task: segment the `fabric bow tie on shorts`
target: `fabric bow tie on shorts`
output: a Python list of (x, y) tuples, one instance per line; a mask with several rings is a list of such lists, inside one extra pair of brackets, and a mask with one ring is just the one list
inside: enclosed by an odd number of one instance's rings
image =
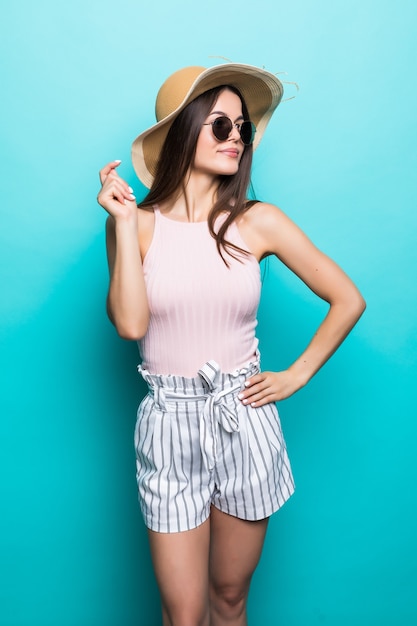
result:
[(203, 409), (200, 414), (199, 428), (200, 436), (200, 445), (205, 467), (209, 472), (215, 468), (217, 458), (218, 438), (218, 430), (219, 426), (229, 433), (239, 432), (239, 422), (236, 409), (227, 405), (226, 397), (230, 395), (236, 396), (242, 387), (242, 379), (237, 378), (235, 384), (224, 387), (221, 377), (221, 371), (219, 365), (211, 359), (198, 371), (198, 375), (202, 380), (207, 393), (196, 393), (192, 395), (166, 389), (162, 386), (152, 385), (150, 391), (158, 408), (164, 412), (167, 408), (167, 403), (182, 403), (204, 401)]
[(206, 466), (209, 471), (213, 470), (217, 459), (217, 452), (218, 424), (226, 431), (230, 433), (239, 431), (239, 423), (237, 412), (233, 410), (225, 403), (225, 399), (229, 394), (233, 394), (240, 390), (242, 383), (238, 380), (233, 386), (224, 388), (219, 381), (220, 373), (220, 369), (215, 361), (209, 361), (199, 370), (198, 374), (205, 382), (208, 388), (206, 399), (204, 406), (202, 419), (200, 421), (200, 443)]

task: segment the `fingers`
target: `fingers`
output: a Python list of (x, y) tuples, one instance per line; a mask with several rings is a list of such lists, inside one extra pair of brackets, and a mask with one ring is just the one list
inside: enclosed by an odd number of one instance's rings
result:
[(102, 188), (97, 197), (98, 202), (105, 208), (107, 208), (109, 203), (115, 201), (125, 206), (129, 202), (135, 202), (135, 197), (132, 191), (134, 191), (122, 181), (116, 181), (111, 181)]
[(262, 372), (251, 377), (245, 381), (244, 388), (238, 395), (243, 404), (255, 407), (259, 407), (267, 403), (280, 401), (289, 397), (301, 388), (302, 384), (292, 370), (288, 369), (277, 372)]
[(248, 379), (245, 383), (245, 390), (241, 392), (238, 396), (242, 403), (246, 405), (250, 404), (252, 406), (260, 406), (270, 402), (275, 401), (274, 392), (271, 382), (271, 378), (268, 372), (263, 372)]
[(111, 162), (102, 168), (99, 173), (100, 181), (102, 185), (110, 173), (110, 172), (115, 170), (120, 164), (122, 160), (116, 160)]
[(121, 161), (117, 160), (108, 164), (100, 170), (100, 179), (102, 182), (102, 187), (97, 197), (98, 203), (110, 213), (116, 217), (116, 213), (119, 213), (121, 207), (131, 202), (136, 204), (136, 199), (132, 188), (120, 177), (116, 170)]
[(103, 193), (109, 197), (112, 197), (116, 199), (120, 202), (126, 204), (127, 201), (132, 201), (136, 199), (133, 193), (133, 189), (122, 179), (116, 175), (114, 177), (111, 172), (107, 178), (103, 187)]

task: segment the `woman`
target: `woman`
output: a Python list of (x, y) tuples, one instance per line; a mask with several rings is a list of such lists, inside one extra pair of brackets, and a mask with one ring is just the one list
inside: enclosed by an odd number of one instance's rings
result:
[[(132, 189), (117, 175), (118, 160), (108, 164), (100, 172), (102, 187), (97, 200), (107, 210), (107, 247), (110, 275), (107, 312), (121, 337), (138, 341), (143, 364), (138, 368), (149, 385), (149, 393), (140, 405), (135, 433), (138, 484), (142, 511), (148, 529), (154, 567), (161, 594), (164, 626), (246, 625), (246, 603), (250, 581), (261, 554), (269, 516), (289, 498), (295, 486), (274, 402), (286, 399), (306, 384), (340, 344), (364, 311), (364, 300), (352, 282), (337, 265), (322, 253), (284, 213), (272, 204), (247, 200), (252, 154), (284, 92), (279, 79), (264, 70), (240, 64), (225, 64), (210, 68), (192, 67), (177, 71), (161, 86), (156, 103), (157, 123), (134, 140), (132, 156), (137, 175), (151, 190), (138, 207)], [(305, 351), (283, 372), (264, 372), (260, 369), (255, 330), (260, 288), (259, 261), (274, 254), (331, 307)]]

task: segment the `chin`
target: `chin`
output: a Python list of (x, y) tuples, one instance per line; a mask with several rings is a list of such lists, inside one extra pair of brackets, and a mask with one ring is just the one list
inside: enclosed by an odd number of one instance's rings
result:
[(222, 167), (218, 168), (217, 173), (218, 175), (229, 176), (235, 175), (238, 171), (239, 169), (239, 165), (238, 163), (234, 163), (227, 167)]
[(237, 174), (239, 168), (238, 167), (231, 170), (230, 170), (224, 173), (223, 175), (228, 176), (232, 176), (236, 174)]

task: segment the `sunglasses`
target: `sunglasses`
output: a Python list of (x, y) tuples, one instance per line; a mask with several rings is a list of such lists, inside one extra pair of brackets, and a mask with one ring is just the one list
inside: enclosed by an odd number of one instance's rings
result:
[(225, 116), (220, 116), (213, 121), (202, 125), (211, 125), (213, 133), (216, 139), (220, 141), (226, 141), (234, 127), (238, 130), (243, 144), (248, 146), (252, 144), (255, 136), (256, 128), (254, 124), (250, 121), (246, 121), (235, 123), (233, 123), (231, 119)]

